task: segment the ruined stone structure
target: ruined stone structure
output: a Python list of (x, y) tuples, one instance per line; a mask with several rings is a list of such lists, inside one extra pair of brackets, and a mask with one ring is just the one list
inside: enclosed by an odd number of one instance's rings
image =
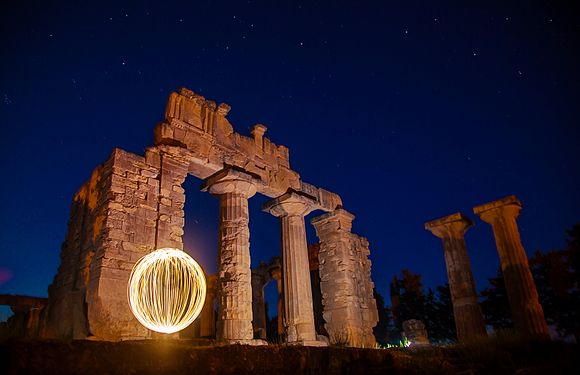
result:
[(441, 239), (443, 247), (453, 307), (458, 341), (462, 342), (479, 337), (486, 336), (485, 324), (482, 312), (478, 303), (474, 280), (467, 252), (464, 234), (473, 225), (473, 221), (459, 212), (451, 215), (426, 223), (425, 228)]
[(351, 232), (354, 215), (343, 209), (339, 208), (315, 218), (311, 221), (321, 242), (318, 255), (319, 262), (320, 286), (322, 294), (323, 314), (326, 329), (329, 335), (330, 342), (346, 340), (356, 346), (372, 347), (376, 344), (372, 331), (378, 320), (378, 314), (373, 293), (374, 286), (370, 277), (369, 243), (366, 239)]
[(428, 346), (430, 343), (428, 339), (428, 334), (424, 324), (421, 320), (411, 319), (403, 322), (402, 325), (403, 331), (403, 335), (410, 343), (412, 347)]
[(274, 144), (264, 136), (266, 126), (255, 124), (250, 138), (236, 133), (226, 117), (231, 107), (210, 101), (186, 89), (170, 94), (164, 119), (155, 129), (154, 146), (146, 149), (143, 156), (116, 149), (105, 163), (97, 168), (75, 196), (67, 235), (61, 251), (61, 264), (49, 291), (49, 304), (45, 312), (42, 337), (87, 338), (114, 340), (149, 337), (150, 333), (132, 316), (126, 298), (127, 281), (134, 263), (145, 254), (162, 247), (183, 248), (184, 207), (185, 193), (182, 184), (188, 174), (204, 180), (202, 190), (214, 195), (219, 202), (219, 226), (218, 273), (216, 277), (217, 319), (217, 338), (226, 342), (246, 342), (253, 338), (248, 201), (256, 192), (274, 198), (264, 209), (280, 219), (282, 231), (282, 271), (286, 334), (289, 342), (310, 345), (317, 345), (312, 315), (312, 303), (304, 222), (304, 215), (315, 210), (328, 212), (314, 222), (321, 240), (320, 265), (326, 324), (336, 330), (340, 327), (352, 335), (352, 345), (360, 346), (373, 342), (372, 329), (378, 319), (372, 291), (368, 241), (349, 232), (353, 216), (342, 209), (342, 201), (337, 194), (302, 181), (298, 173), (290, 168), (288, 148)]
[(493, 231), (499, 256), (515, 329), (522, 334), (545, 338), (549, 338), (548, 329), (542, 307), (539, 302), (538, 294), (529, 266), (527, 257), (521, 241), (516, 221), (521, 209), (521, 202), (514, 195), (478, 206), (472, 210), (485, 222), (491, 224)]
[(266, 315), (266, 310), (264, 294), (264, 288), (272, 279), (268, 267), (264, 262), (260, 262), (260, 265), (256, 268), (252, 270), (252, 298), (253, 320), (252, 322), (254, 338), (267, 339), (266, 328), (267, 324)]
[(40, 324), (43, 310), (48, 302), (46, 298), (20, 295), (6, 294), (0, 294), (0, 305), (8, 305), (14, 314), (3, 327), (4, 332), (0, 332), (0, 334), (5, 334), (4, 337), (33, 338), (38, 337)]

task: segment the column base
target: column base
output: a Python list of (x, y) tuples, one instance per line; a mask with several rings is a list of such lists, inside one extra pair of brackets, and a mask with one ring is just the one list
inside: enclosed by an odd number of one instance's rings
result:
[(286, 343), (286, 345), (299, 346), (321, 347), (327, 347), (328, 343), (324, 341), (314, 340), (306, 340), (304, 341), (300, 341), (290, 342)]
[(221, 340), (218, 342), (228, 345), (244, 345), (257, 346), (268, 345), (268, 342), (264, 340), (260, 339), (231, 339), (227, 340)]

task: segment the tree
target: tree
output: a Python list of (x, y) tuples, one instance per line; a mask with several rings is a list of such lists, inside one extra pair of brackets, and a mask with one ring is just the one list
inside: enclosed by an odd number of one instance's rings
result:
[(497, 276), (488, 279), (491, 286), (481, 291), (481, 295), (483, 299), (481, 303), (482, 310), (487, 324), (492, 325), (494, 329), (504, 329), (513, 328), (513, 323), (511, 319), (511, 313), (503, 276), (501, 269), (498, 269)]
[(425, 293), (421, 280), (421, 275), (413, 273), (406, 269), (402, 269), (402, 280), (395, 276), (390, 286), (392, 305), (392, 311), (396, 327), (400, 332), (403, 322), (410, 319), (416, 319), (420, 320), (425, 324), (429, 337), (432, 342), (443, 342), (447, 343), (456, 340), (456, 333), (449, 285), (438, 286), (435, 294), (431, 288)]
[[(565, 250), (554, 250), (544, 253), (537, 251), (529, 261), (530, 267), (547, 322), (555, 327), (560, 335), (572, 334), (580, 342), (580, 223), (567, 231), (567, 244)], [(490, 286), (481, 292), (483, 299), (482, 306), (487, 322), (495, 328), (512, 328), (512, 323), (508, 300), (503, 278), (500, 269), (496, 278), (489, 279)]]
[(398, 333), (394, 326), (392, 316), (391, 309), (385, 306), (384, 297), (374, 289), (374, 295), (376, 302), (378, 313), (378, 317), (379, 319), (377, 325), (373, 329), (373, 333), (376, 339), (380, 344), (384, 344), (398, 340)]
[(430, 335), (434, 341), (441, 342), (446, 342), (455, 341), (457, 336), (454, 315), (453, 306), (449, 284), (448, 283), (436, 287), (436, 297), (430, 289), (428, 296), (428, 302), (427, 307), (432, 306), (431, 310), (429, 314), (431, 318), (431, 331)]

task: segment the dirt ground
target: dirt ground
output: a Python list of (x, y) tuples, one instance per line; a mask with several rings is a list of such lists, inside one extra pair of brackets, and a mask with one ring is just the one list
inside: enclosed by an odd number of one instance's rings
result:
[(548, 342), (502, 343), (476, 343), (464, 346), (434, 347), (423, 349), (363, 349), (330, 347), (326, 348), (315, 348), (275, 345), (253, 347), (237, 345), (210, 347), (187, 341), (154, 340), (123, 342), (73, 341), (31, 341), (19, 340), (0, 343), (0, 361), (3, 374), (217, 374), (388, 374), (410, 373), (414, 374), (451, 373), (474, 374), (530, 374), (557, 373), (561, 375), (571, 373), (580, 373), (580, 352), (578, 345)]

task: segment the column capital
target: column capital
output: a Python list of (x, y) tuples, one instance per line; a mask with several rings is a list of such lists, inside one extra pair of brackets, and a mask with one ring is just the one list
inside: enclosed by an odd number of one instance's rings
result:
[(243, 194), (246, 198), (250, 198), (256, 193), (257, 185), (261, 182), (257, 177), (233, 167), (227, 167), (207, 178), (201, 186), (201, 191), (207, 191), (214, 195), (220, 195), (228, 193), (236, 193)]
[(340, 229), (345, 231), (350, 232), (352, 228), (352, 222), (356, 216), (342, 208), (337, 208), (336, 210), (329, 212), (319, 216), (312, 219), (311, 222), (315, 227), (322, 226), (327, 223), (332, 222), (337, 222), (339, 225), (337, 229)]
[(473, 221), (462, 213), (458, 212), (453, 214), (437, 219), (424, 223), (425, 230), (431, 231), (434, 236), (441, 238), (463, 238), (466, 231), (474, 225)]
[(304, 216), (318, 208), (317, 202), (308, 196), (290, 189), (288, 192), (277, 198), (265, 203), (262, 207), (263, 211), (267, 212), (277, 217), (292, 216)]
[(517, 218), (522, 206), (520, 200), (514, 195), (513, 195), (477, 206), (473, 208), (473, 212), (480, 217), (481, 220), (490, 224), (503, 217), (507, 218), (510, 217)]

